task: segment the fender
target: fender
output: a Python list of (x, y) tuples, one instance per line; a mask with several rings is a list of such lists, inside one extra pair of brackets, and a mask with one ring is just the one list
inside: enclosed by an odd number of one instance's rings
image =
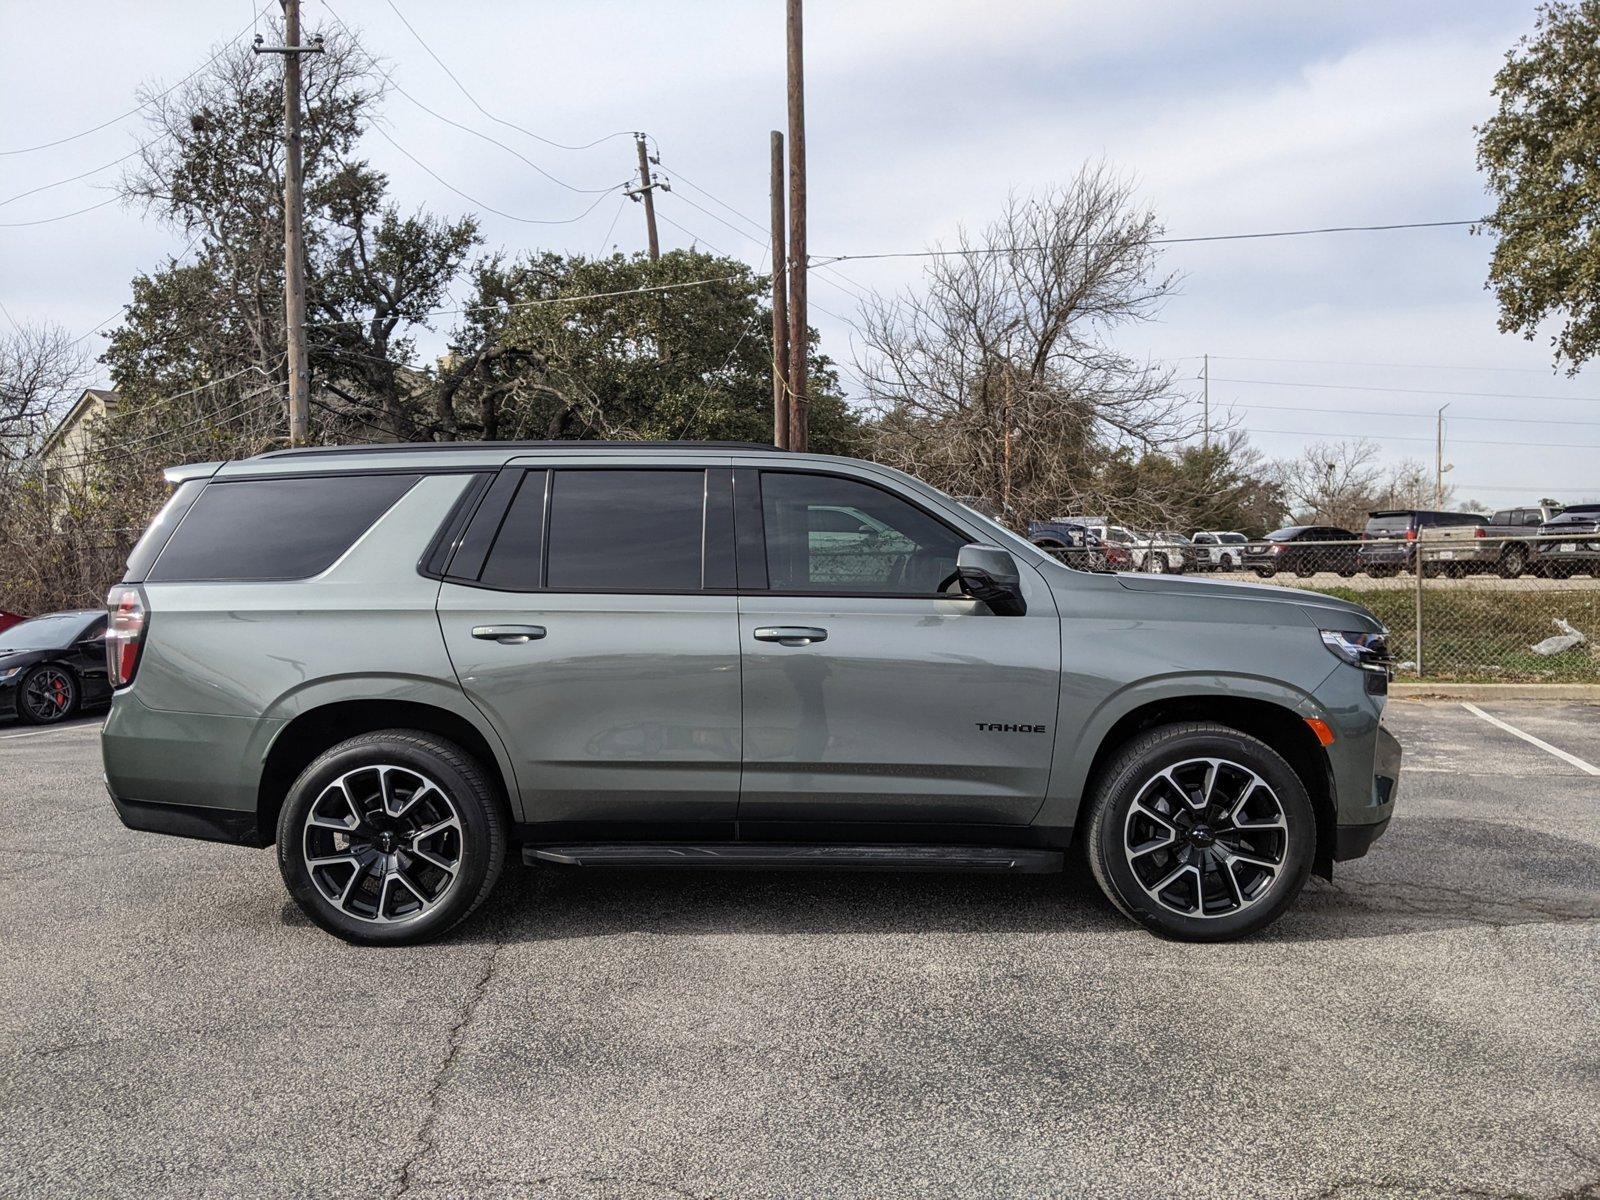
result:
[(1049, 791), (1034, 819), (1034, 824), (1062, 828), (1073, 826), (1096, 753), (1115, 725), (1135, 710), (1156, 702), (1212, 698), (1266, 702), (1297, 715), (1310, 700), (1313, 689), (1302, 689), (1282, 681), (1249, 673), (1206, 671), (1179, 672), (1132, 681), (1099, 699), (1087, 716), (1068, 729), (1073, 710), (1063, 696), (1061, 727), (1058, 731)]

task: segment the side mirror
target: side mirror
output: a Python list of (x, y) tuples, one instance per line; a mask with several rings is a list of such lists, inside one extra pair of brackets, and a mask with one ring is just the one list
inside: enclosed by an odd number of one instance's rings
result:
[(1021, 590), (1019, 569), (1010, 552), (996, 546), (974, 543), (963, 546), (958, 552), (956, 575), (965, 594), (986, 604), (997, 616), (1016, 616), (1025, 615), (1026, 607)]

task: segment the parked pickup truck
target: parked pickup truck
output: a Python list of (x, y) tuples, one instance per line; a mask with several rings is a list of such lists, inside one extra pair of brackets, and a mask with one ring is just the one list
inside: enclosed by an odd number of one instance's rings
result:
[(1484, 525), (1442, 525), (1425, 530), (1422, 550), (1424, 573), (1443, 573), (1455, 576), (1493, 571), (1504, 578), (1516, 578), (1533, 570), (1538, 556), (1538, 544), (1532, 540), (1544, 523), (1561, 514), (1563, 507), (1552, 503), (1495, 511)]

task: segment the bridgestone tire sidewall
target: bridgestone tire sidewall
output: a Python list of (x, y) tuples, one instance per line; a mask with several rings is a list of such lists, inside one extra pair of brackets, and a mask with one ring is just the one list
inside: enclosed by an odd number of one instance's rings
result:
[[(1294, 902), (1311, 872), (1317, 837), (1314, 807), (1300, 778), (1282, 757), (1259, 739), (1215, 725), (1165, 726), (1140, 736), (1122, 750), (1099, 779), (1093, 795), (1088, 847), (1096, 879), (1113, 903), (1128, 917), (1160, 936), (1185, 941), (1224, 941), (1247, 936), (1271, 924)], [(1272, 787), (1284, 809), (1289, 833), (1284, 865), (1268, 896), (1234, 915), (1215, 918), (1190, 918), (1161, 906), (1142, 889), (1127, 862), (1123, 842), (1124, 824), (1129, 808), (1143, 786), (1161, 770), (1185, 760), (1204, 757), (1226, 758), (1254, 770)]]

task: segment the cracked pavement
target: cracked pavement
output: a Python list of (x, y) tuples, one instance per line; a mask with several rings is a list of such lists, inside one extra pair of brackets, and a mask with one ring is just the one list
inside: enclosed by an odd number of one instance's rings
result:
[[(508, 871), (499, 892), (450, 943), (385, 951), (345, 946), (309, 925), (288, 905), (271, 854), (127, 832), (103, 798), (94, 721), (0, 745), (0, 1182), (2, 1196), (740, 1197), (1069, 1196), (1600, 1198), (1600, 782), (1448, 703), (1395, 700), (1388, 718), (1408, 751), (1398, 816), (1371, 856), (1309, 885), (1293, 912), (1253, 942), (1211, 947), (1161, 943), (1119, 919), (1084, 882), (1056, 877)], [(1491, 713), (1590, 762), (1600, 762), (1600, 706), (1502, 702)]]

